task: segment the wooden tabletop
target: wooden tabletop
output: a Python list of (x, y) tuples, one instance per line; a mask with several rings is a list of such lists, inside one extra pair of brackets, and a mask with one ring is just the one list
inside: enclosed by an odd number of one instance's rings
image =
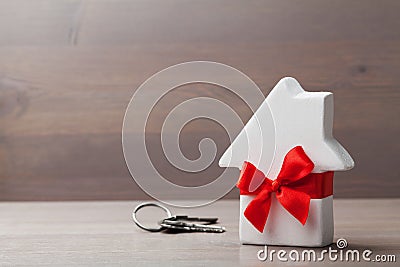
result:
[[(179, 234), (153, 233), (145, 232), (134, 225), (131, 219), (132, 209), (140, 202), (126, 201), (65, 202), (0, 202), (0, 266), (19, 265), (38, 265), (42, 266), (69, 265), (145, 266), (152, 265), (175, 266), (219, 266), (223, 265), (270, 266), (289, 263), (271, 262), (262, 262), (257, 259), (257, 252), (264, 247), (257, 246), (239, 245), (238, 226), (239, 204), (237, 200), (217, 201), (209, 206), (193, 209), (184, 209), (170, 208), (174, 213), (201, 216), (218, 216), (222, 225), (226, 226), (228, 232), (221, 234), (191, 233)], [(335, 239), (344, 238), (348, 241), (349, 249), (372, 250), (374, 254), (396, 255), (397, 261), (400, 261), (400, 199), (339, 199), (334, 201), (335, 227)], [(141, 211), (139, 218), (145, 223), (155, 222), (163, 216), (160, 210), (151, 208)], [(378, 266), (392, 266), (396, 263), (379, 263)], [(295, 248), (272, 247), (275, 249), (291, 250)], [(341, 262), (345, 266), (356, 263)], [(312, 264), (303, 261), (303, 265)], [(365, 261), (357, 264), (365, 265)]]

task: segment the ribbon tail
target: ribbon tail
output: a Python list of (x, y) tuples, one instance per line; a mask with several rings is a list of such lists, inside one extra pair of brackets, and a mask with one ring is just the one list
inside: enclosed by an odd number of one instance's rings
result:
[(277, 198), (283, 207), (293, 216), (300, 222), (305, 225), (309, 214), (310, 196), (303, 192), (297, 191), (282, 185), (280, 194), (276, 194)]
[(271, 192), (267, 191), (262, 191), (264, 192), (259, 193), (248, 205), (244, 212), (244, 215), (253, 226), (261, 233), (263, 232), (269, 213), (271, 205)]

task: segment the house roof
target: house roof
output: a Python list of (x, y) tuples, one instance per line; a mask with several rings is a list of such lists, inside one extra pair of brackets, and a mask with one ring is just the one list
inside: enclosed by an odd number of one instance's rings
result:
[(329, 92), (306, 92), (295, 78), (287, 77), (280, 80), (223, 155), (219, 161), (220, 167), (234, 167), (241, 168), (244, 161), (249, 161), (271, 178), (275, 178), (279, 172), (284, 157), (289, 150), (295, 146), (301, 145), (307, 154), (315, 164), (314, 172), (337, 171), (352, 169), (354, 162), (349, 154), (337, 140), (332, 136), (333, 118), (333, 94)]

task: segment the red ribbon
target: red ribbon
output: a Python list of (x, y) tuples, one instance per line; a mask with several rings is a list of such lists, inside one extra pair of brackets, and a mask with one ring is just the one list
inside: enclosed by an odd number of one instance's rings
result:
[[(244, 213), (245, 216), (259, 232), (263, 232), (268, 217), (271, 204), (271, 195), (274, 191), (278, 200), (284, 208), (300, 222), (304, 225), (308, 218), (310, 199), (318, 199), (333, 195), (333, 172), (317, 173), (310, 173), (314, 168), (314, 164), (306, 154), (301, 146), (296, 146), (287, 153), (285, 157), (280, 171), (275, 181), (268, 178), (252, 164), (246, 161), (244, 163), (237, 186), (240, 190), (240, 195), (257, 195), (248, 205)], [(263, 183), (253, 192), (249, 192), (249, 185), (253, 179), (263, 179)]]

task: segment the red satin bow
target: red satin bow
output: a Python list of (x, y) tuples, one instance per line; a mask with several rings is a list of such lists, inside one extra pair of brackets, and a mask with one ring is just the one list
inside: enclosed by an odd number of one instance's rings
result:
[[(237, 186), (240, 190), (240, 195), (257, 195), (248, 205), (244, 213), (245, 217), (253, 224), (259, 232), (263, 232), (268, 216), (271, 204), (271, 195), (274, 191), (277, 199), (286, 210), (304, 225), (308, 218), (310, 198), (322, 198), (333, 194), (333, 172), (317, 173), (311, 173), (315, 165), (306, 154), (301, 146), (296, 146), (287, 153), (285, 157), (278, 177), (273, 181), (268, 178), (252, 164), (248, 162), (244, 163)], [(248, 191), (249, 185), (253, 179), (264, 179), (262, 184), (253, 192)]]

